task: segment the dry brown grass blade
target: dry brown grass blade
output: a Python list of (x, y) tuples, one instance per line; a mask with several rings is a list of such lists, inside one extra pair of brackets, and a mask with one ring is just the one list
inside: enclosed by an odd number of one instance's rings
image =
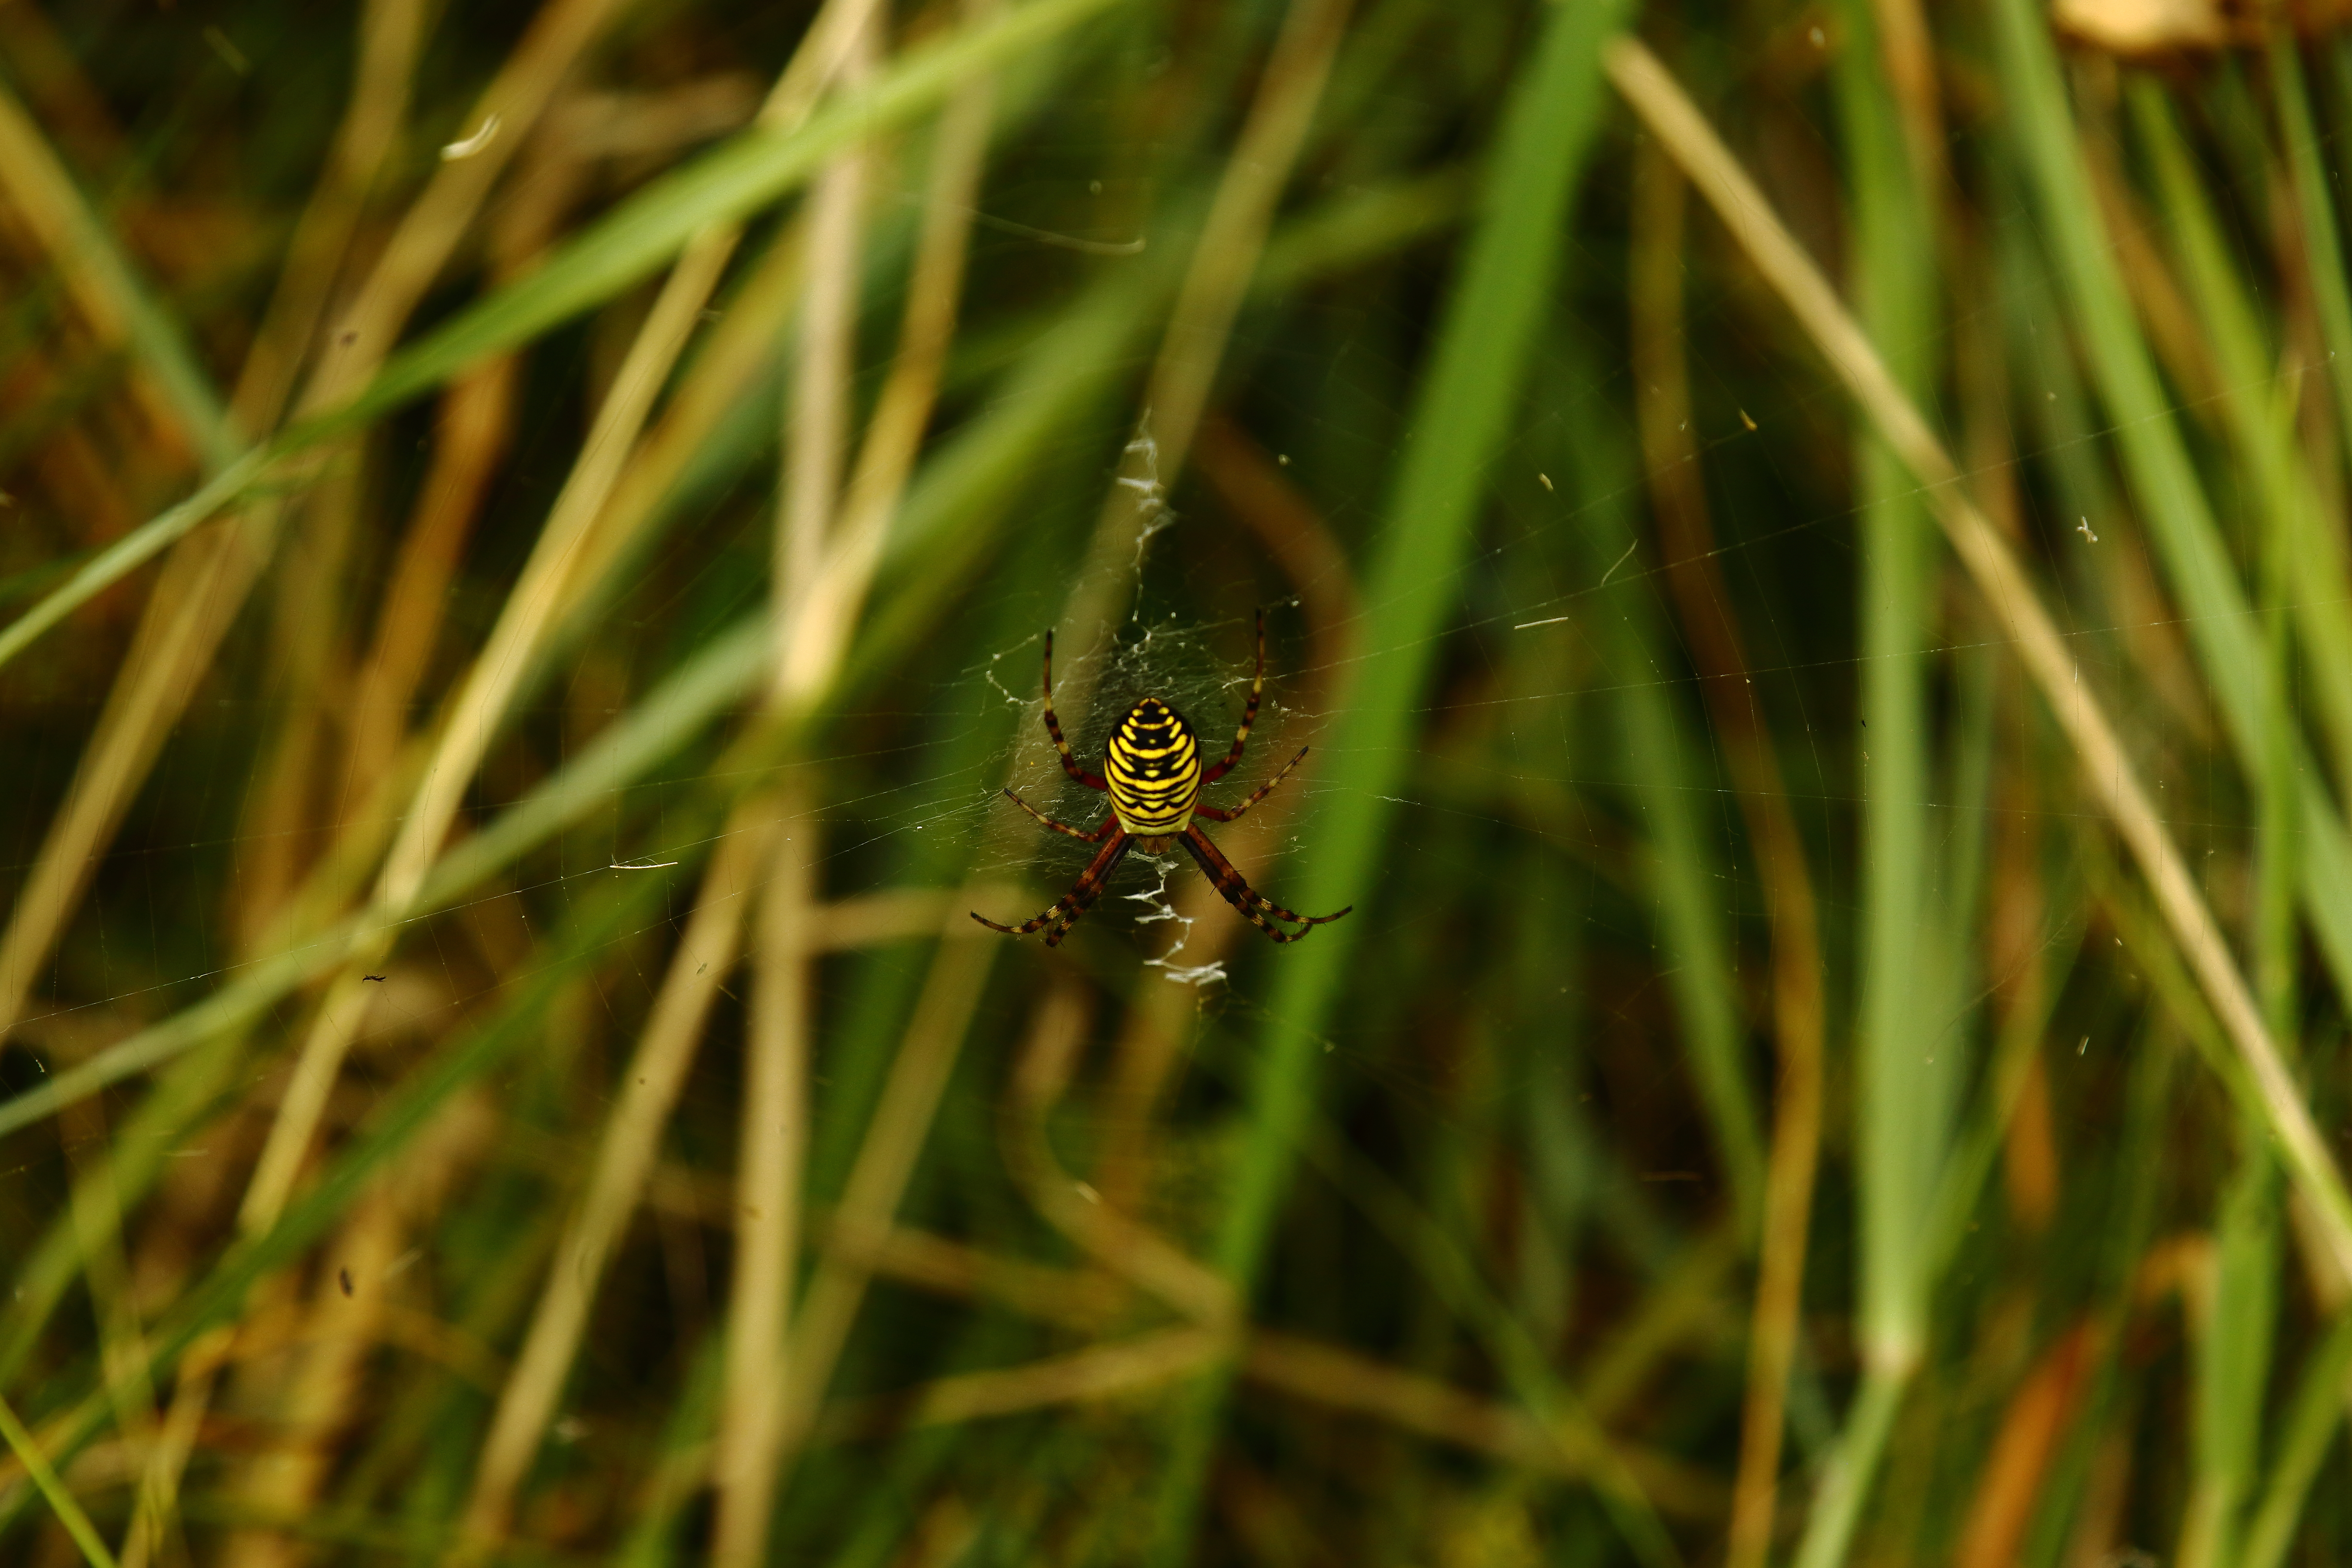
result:
[[(141, 310), (134, 284), (103, 244), (91, 242), (101, 225), (28, 112), (8, 87), (0, 83), (0, 189), (7, 199), (6, 212), (53, 260), (61, 279), (98, 341), (110, 350), (131, 350), (134, 342), (134, 321)], [(207, 395), (171, 384), (169, 373), (144, 357), (132, 353), (132, 393), (156, 444), (182, 467), (196, 453), (210, 465), (226, 450), (229, 438), (216, 409), (198, 406), (198, 399)]]
[(1117, 1287), (1102, 1274), (1003, 1257), (930, 1232), (898, 1226), (880, 1235), (825, 1236), (825, 1245), (858, 1256), (876, 1275), (934, 1293), (963, 1299), (986, 1298), (1034, 1320), (1058, 1326), (1085, 1329), (1094, 1326)]
[[(809, 270), (783, 434), (785, 453), (773, 573), (778, 594), (777, 675), (779, 699), (792, 675), (791, 640), (806, 605), (821, 589), (822, 568), (834, 531), (854, 415), (849, 391), (854, 374), (861, 253), (871, 153), (860, 143), (836, 156), (815, 180), (808, 209)], [(870, 26), (853, 35), (860, 42), (846, 62), (845, 85), (858, 85), (871, 75), (879, 56)]]
[(776, 339), (800, 300), (805, 225), (797, 222), (778, 238), (738, 291), (627, 468), (593, 533), (584, 544), (576, 580), (584, 584), (606, 580), (615, 561), (629, 550), (722, 418), (738, 404), (773, 359)]
[(1231, 1321), (1239, 1310), (1230, 1283), (1150, 1228), (1105, 1202), (1099, 1192), (1072, 1177), (1055, 1156), (1046, 1137), (1045, 1117), (1066, 1086), (1085, 1034), (1089, 1009), (1071, 984), (1049, 988), (1040, 1003), (1006, 1093), (1000, 1121), (1000, 1143), (1008, 1169), (1039, 1214), (1111, 1272), (1197, 1321), (1213, 1325)]
[(1979, 1479), (1952, 1561), (1953, 1568), (2004, 1568), (2016, 1562), (2062, 1440), (2086, 1392), (2101, 1338), (2096, 1325), (2084, 1321), (2066, 1331), (2045, 1352), (2013, 1394)]
[[(1538, 1474), (1584, 1478), (1590, 1471), (1544, 1425), (1526, 1414), (1429, 1375), (1391, 1365), (1343, 1347), (1294, 1334), (1254, 1327), (1245, 1332), (1238, 1362), (1244, 1377), (1267, 1389), (1328, 1408), (1360, 1415)], [(1046, 1404), (1055, 1384), (1083, 1390), (1062, 1397), (1097, 1397), (1112, 1391), (1111, 1368), (1126, 1367), (1141, 1384), (1160, 1375), (1150, 1358), (1129, 1358), (1129, 1348), (1149, 1343), (1168, 1348), (1172, 1360), (1199, 1335), (1213, 1355), (1233, 1353), (1228, 1336), (1213, 1325), (1196, 1325), (1004, 1371), (978, 1374), (982, 1381), (958, 1387), (939, 1405), (923, 1403), (939, 1384), (886, 1398), (828, 1407), (814, 1436), (822, 1439), (905, 1426), (910, 1410), (924, 1410), (936, 1421), (950, 1402), (964, 1405), (963, 1419), (1027, 1408), (1013, 1397), (1025, 1393)], [(982, 1296), (1045, 1323), (1077, 1328), (1100, 1318), (1099, 1277), (1004, 1258), (927, 1232), (899, 1227), (866, 1244), (877, 1273), (917, 1288), (962, 1297)], [(1619, 1443), (1625, 1463), (1663, 1508), (1696, 1518), (1720, 1518), (1727, 1494), (1716, 1479), (1653, 1449)], [(1102, 1376), (1089, 1384), (1087, 1369)]]
[(395, 150), (408, 107), (415, 61), (426, 26), (424, 0), (371, 0), (360, 18), (360, 61), (351, 100), (315, 195), (298, 223), (278, 282), (247, 355), (230, 405), (236, 427), (254, 436), (276, 427), (310, 351), (366, 203), (388, 156)]
[(511, 432), (518, 363), (508, 356), (478, 367), (453, 384), (440, 400), (432, 461), (394, 563), (372, 644), (352, 686), (342, 793), (346, 798), (380, 778), (406, 734), (413, 700), (442, 626), (459, 557)]
[(337, 320), (331, 350), (320, 358), (300, 403), (304, 413), (319, 411), (343, 403), (371, 378), (393, 347), (415, 306), (442, 270), (511, 157), (526, 141), (579, 59), (620, 7), (623, 0), (548, 0), (465, 121), (470, 137), (496, 118), (497, 127), (468, 157), (442, 160), (427, 187), (411, 205), (350, 307)]
[(813, 972), (807, 950), (815, 913), (816, 815), (804, 790), (791, 784), (768, 795), (779, 817), (757, 921), (743, 1075), (741, 1134), (737, 1170), (736, 1243), (726, 1326), (725, 1355), (730, 1376), (721, 1408), (714, 1466), (718, 1501), (712, 1560), (748, 1568), (764, 1555), (783, 1435), (786, 1397), (780, 1363), (791, 1321), (791, 1291), (800, 1248), (801, 1206), (809, 1139), (809, 1036)]
[(1057, 1405), (1095, 1402), (1162, 1384), (1204, 1367), (1229, 1351), (1228, 1335), (1217, 1329), (1187, 1324), (1013, 1367), (951, 1375), (896, 1394), (863, 1399), (827, 1409), (816, 1435), (824, 1440), (841, 1441), (898, 1431), (1011, 1415)]
[[(280, 504), (266, 500), (197, 533), (175, 549), (150, 599), (142, 627), (0, 944), (0, 1027), (20, 1016), (30, 981), (62, 931), (124, 811), (269, 555)], [(556, 0), (546, 8), (490, 90), (511, 133), (508, 147), (488, 149), (481, 157), (446, 164), (409, 213), (353, 304), (334, 353), (321, 362), (304, 402), (313, 407), (338, 401), (371, 375), (417, 299), (454, 248), (515, 140), (522, 136), (601, 23), (614, 0)], [(331, 164), (314, 208), (342, 210), (349, 198), (331, 190), (338, 183), (373, 178), (373, 173), (339, 160)], [(383, 71), (404, 62), (394, 29), (368, 35), (381, 47), (365, 67)], [(352, 114), (373, 116), (394, 90), (369, 89), (355, 95)], [(322, 244), (294, 260), (331, 265), (342, 247)], [(268, 376), (252, 381), (257, 407)]]
[[(814, 921), (822, 825), (811, 799), (795, 784), (773, 796), (782, 824), (761, 905), (748, 1032), (735, 1270), (730, 1282), (726, 1352), (732, 1374), (722, 1404), (715, 1464), (718, 1500), (713, 1561), (747, 1567), (763, 1555), (793, 1398), (787, 1346), (807, 1146)], [(773, 555), (776, 658), (771, 704), (790, 710), (832, 679), (831, 659), (796, 667), (793, 645), (796, 628), (822, 605), (839, 602), (841, 584), (826, 581), (825, 563), (837, 534), (842, 467), (851, 429), (857, 305), (870, 148), (859, 142), (836, 155), (818, 177), (809, 202), (804, 315), (783, 433), (785, 457)], [(830, 0), (771, 103), (778, 114), (803, 114), (835, 76), (849, 88), (871, 79), (882, 58), (886, 16), (873, 0)]]
[(1003, 881), (979, 881), (950, 889), (901, 889), (843, 898), (826, 905), (818, 937), (820, 951), (845, 951), (909, 939), (977, 940), (985, 930), (970, 921), (964, 910), (994, 903), (1019, 904), (1030, 896), (1027, 888)]
[[(1358, 608), (1353, 574), (1346, 555), (1315, 506), (1247, 432), (1214, 412), (1202, 421), (1193, 452), (1204, 479), (1289, 580), (1307, 626), (1305, 685), (1294, 705), (1307, 713), (1326, 709), (1335, 677), (1351, 657)], [(1213, 973), (1248, 928), (1232, 916), (1213, 884), (1202, 879), (1187, 882), (1171, 900), (1181, 942), (1150, 962), (1166, 966), (1163, 981), (1139, 991), (1128, 1012), (1116, 1049), (1117, 1065), (1103, 1110), (1107, 1125), (1117, 1130), (1097, 1169), (1097, 1180), (1113, 1208), (1132, 1213), (1141, 1205), (1151, 1158), (1154, 1110), (1200, 1013), (1200, 992), (1181, 977)], [(1219, 844), (1236, 864), (1247, 868), (1276, 848), (1291, 825), (1313, 775), (1312, 760), (1248, 816), (1218, 831)], [(1278, 766), (1279, 753), (1261, 754), (1255, 766)]]
[[(1689, 397), (1682, 285), (1685, 188), (1682, 174), (1652, 142), (1636, 150), (1631, 226), (1631, 342), (1637, 418), (1668, 582), (1752, 846), (1768, 907), (1772, 942), (1773, 1008), (1778, 1073), (1734, 1509), (1727, 1559), (1730, 1568), (1764, 1568), (1771, 1543), (1789, 1373), (1797, 1342), (1809, 1219), (1822, 1131), (1824, 971), (1811, 870), (1749, 672), (1736, 614), (1717, 565)], [(1905, 0), (1889, 0), (1889, 8), (1910, 13)]]
[(37, 115), (65, 150), (90, 168), (106, 167), (123, 155), (125, 141), (112, 110), (58, 29), (37, 4), (14, 3), (0, 7), (0, 51), (5, 51), (6, 68)]
[[(779, 674), (781, 698), (789, 708), (805, 704), (832, 676), (844, 654), (937, 399), (940, 383), (955, 332), (971, 225), (987, 156), (994, 96), (992, 81), (980, 77), (962, 87), (943, 110), (935, 136), (925, 220), (919, 241), (893, 369), (877, 401), (820, 569), (784, 627)], [(993, 0), (980, 0), (969, 7), (975, 22), (993, 13)]]
[[(1353, 0), (1292, 0), (1181, 282), (1146, 387), (1143, 428), (1127, 448), (1064, 618), (1076, 636), (1074, 654), (1108, 637), (1142, 558), (1140, 549), (1181, 473), (1224, 354), (1234, 320), (1258, 268), (1276, 207), (1297, 163), (1344, 33)], [(1089, 666), (1076, 662), (1066, 679), (1068, 710), (1082, 710), (1092, 688)]]
[(263, 940), (270, 918), (299, 885), (308, 861), (329, 827), (320, 784), (348, 699), (350, 643), (346, 629), (352, 604), (346, 579), (367, 502), (357, 462), (327, 464), (300, 502), (300, 522), (276, 553), (271, 584), (267, 666), (257, 674), (274, 698), (274, 730), (247, 788), (238, 830), (240, 850), (230, 919), (241, 952), (253, 952), (250, 941)]
[[(864, 1300), (870, 1267), (865, 1256), (894, 1223), (899, 1202), (914, 1172), (969, 1026), (1002, 944), (974, 942), (951, 931), (939, 947), (833, 1219), (831, 1243), (820, 1258), (793, 1336), (785, 1384), (789, 1404), (785, 1444), (790, 1447), (814, 1415)], [(973, 924), (958, 911), (946, 918), (969, 930)]]
[[(392, 1295), (391, 1276), (412, 1237), (430, 1233), (431, 1222), (467, 1168), (474, 1164), (495, 1135), (496, 1115), (477, 1095), (453, 1101), (400, 1171), (381, 1179), (355, 1206), (333, 1240), (321, 1249), (310, 1294), (287, 1331), (284, 1350), (293, 1360), (270, 1404), (280, 1415), (274, 1438), (237, 1464), (234, 1491), (260, 1516), (294, 1518), (317, 1506), (335, 1467), (339, 1441), (364, 1391), (369, 1360), (383, 1342), (420, 1337), (413, 1310), (404, 1310)], [(280, 1530), (249, 1527), (230, 1534), (217, 1561), (226, 1568), (294, 1568), (314, 1559), (295, 1537)]]
[(275, 1124), (251, 1180), (241, 1222), (250, 1233), (267, 1229), (284, 1208), (366, 1004), (365, 970), (386, 952), (400, 914), (413, 901), (438, 853), (475, 771), (563, 602), (582, 542), (593, 522), (734, 246), (731, 235), (706, 235), (689, 245), (668, 278), (599, 412), (585, 446), (485, 647), (471, 668), (384, 865), (372, 902), (377, 931), (362, 941), (322, 1002), (302, 1045)]
[(606, 1124), (587, 1184), (558, 1248), (538, 1306), (500, 1396), (477, 1466), (454, 1562), (485, 1562), (507, 1532), (517, 1489), (531, 1467), (562, 1394), (607, 1262), (641, 1197), (716, 995), (738, 958), (743, 908), (756, 889), (755, 877), (768, 859), (772, 826), (738, 817), (709, 863), (687, 931), (675, 950)]
[(109, 697), (0, 937), (0, 1034), (22, 1017), (31, 989), (83, 895), (171, 727), (180, 715), (258, 571), (259, 560), (243, 520), (236, 519), (191, 537), (167, 559)]
[[(715, 1465), (718, 1501), (711, 1557), (722, 1568), (750, 1568), (764, 1557), (792, 1401), (786, 1349), (802, 1222), (801, 1204), (809, 1142), (809, 1079), (813, 1049), (813, 943), (823, 825), (810, 795), (797, 780), (774, 794), (781, 824), (761, 906), (747, 1032), (734, 1270), (730, 1279), (726, 1348), (730, 1377), (721, 1407)], [(804, 313), (786, 415), (772, 589), (776, 616), (772, 702), (787, 700), (792, 626), (815, 594), (836, 518), (842, 467), (849, 434), (868, 150), (857, 142), (835, 157), (818, 177), (809, 202)], [(841, 79), (853, 88), (871, 77), (882, 55), (883, 19), (875, 8), (835, 0), (811, 31), (839, 41)]]
[(1171, 312), (1169, 325), (1146, 395), (1163, 483), (1172, 483), (1189, 452), (1234, 321), (1261, 257), (1275, 209), (1306, 141), (1352, 8), (1352, 0), (1293, 0), (1266, 65), (1264, 79), (1238, 139)]
[(1748, 256), (1791, 310), (1894, 452), (1917, 479), (1934, 513), (2043, 696), (2076, 755), (2090, 790), (2132, 851), (2168, 928), (2252, 1078), (2264, 1117), (2298, 1184), (2317, 1213), (2331, 1253), (2352, 1268), (2352, 1198), (2202, 896), (2156, 810), (2103, 706), (2081, 683), (2076, 667), (2024, 568), (1969, 496), (1956, 465), (1813, 262), (1664, 67), (1635, 39), (1621, 37), (1606, 47), (1605, 68), (1619, 90), (1708, 199)]
[[(0, 1032), (20, 1016), (33, 975), (53, 949), (140, 784), (268, 559), (280, 503), (265, 500), (191, 536), (173, 550), (148, 600), (141, 624), (70, 786), (0, 940)], [(394, 141), (415, 58), (416, 19), (407, 0), (379, 0), (363, 26), (360, 79), (327, 169), (308, 209), (239, 393), (238, 413), (257, 429), (283, 405), (282, 380), (306, 346), (366, 192)]]
[[(1529, 1415), (1421, 1373), (1388, 1365), (1338, 1346), (1261, 1329), (1249, 1331), (1239, 1365), (1249, 1381), (1327, 1406), (1381, 1419), (1400, 1428), (1487, 1456), (1532, 1472), (1590, 1479), (1596, 1472), (1591, 1458)], [(1651, 1500), (1663, 1510), (1701, 1519), (1720, 1518), (1726, 1497), (1716, 1479), (1654, 1449), (1612, 1436), (1612, 1460), (1636, 1479)]]

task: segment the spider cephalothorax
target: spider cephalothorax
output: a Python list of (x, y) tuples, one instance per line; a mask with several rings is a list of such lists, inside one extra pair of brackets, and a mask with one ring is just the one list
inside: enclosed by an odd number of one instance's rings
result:
[[(1223, 776), (1240, 761), (1257, 710), (1264, 681), (1265, 630), (1263, 611), (1257, 616), (1256, 672), (1236, 737), (1225, 757), (1203, 770), (1196, 733), (1185, 718), (1156, 697), (1143, 697), (1128, 710), (1107, 742), (1103, 776), (1079, 767), (1063, 733), (1052, 702), (1052, 632), (1045, 634), (1043, 719), (1066, 774), (1090, 789), (1109, 793), (1113, 812), (1092, 831), (1081, 831), (1041, 814), (1008, 788), (1004, 794), (1049, 829), (1103, 847), (1067, 894), (1050, 909), (1018, 927), (1001, 925), (973, 911), (973, 920), (1006, 934), (1025, 935), (1044, 929), (1048, 946), (1057, 944), (1098, 898), (1110, 874), (1131, 847), (1158, 853), (1172, 841), (1182, 845), (1236, 910), (1275, 942), (1295, 942), (1315, 925), (1340, 919), (1353, 907), (1319, 917), (1298, 916), (1256, 893), (1193, 822), (1196, 816), (1213, 821), (1234, 821), (1267, 795), (1307, 753), (1306, 747), (1241, 805), (1225, 811), (1200, 801), (1201, 787)], [(1284, 930), (1274, 920), (1288, 921), (1300, 929)]]

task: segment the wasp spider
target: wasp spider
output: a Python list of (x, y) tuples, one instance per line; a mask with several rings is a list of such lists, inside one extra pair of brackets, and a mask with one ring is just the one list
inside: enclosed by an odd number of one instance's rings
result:
[[(1107, 743), (1102, 776), (1087, 771), (1075, 760), (1054, 710), (1051, 683), (1052, 632), (1045, 634), (1043, 721), (1066, 773), (1084, 786), (1110, 795), (1111, 814), (1090, 832), (1048, 818), (1008, 788), (1003, 794), (1049, 829), (1102, 847), (1072, 888), (1055, 905), (1018, 927), (1001, 925), (973, 911), (972, 918), (991, 929), (1016, 936), (1045, 931), (1047, 946), (1057, 945), (1098, 898), (1114, 868), (1131, 848), (1160, 853), (1172, 842), (1181, 843), (1240, 914), (1277, 943), (1297, 941), (1314, 926), (1342, 918), (1353, 906), (1326, 916), (1305, 917), (1285, 909), (1255, 891), (1192, 820), (1234, 821), (1267, 795), (1308, 753), (1305, 747), (1269, 780), (1233, 809), (1220, 809), (1198, 799), (1202, 787), (1224, 776), (1241, 760), (1262, 694), (1265, 657), (1264, 614), (1256, 621), (1256, 672), (1236, 737), (1225, 757), (1203, 770), (1194, 730), (1180, 713), (1156, 697), (1142, 697), (1122, 716)], [(1297, 926), (1286, 931), (1276, 920)]]

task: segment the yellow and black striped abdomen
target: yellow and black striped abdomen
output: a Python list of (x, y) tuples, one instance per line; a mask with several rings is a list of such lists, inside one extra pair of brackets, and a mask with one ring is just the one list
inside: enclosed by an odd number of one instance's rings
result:
[(1182, 833), (1191, 822), (1203, 772), (1196, 736), (1186, 720), (1155, 698), (1143, 698), (1129, 710), (1115, 728), (1107, 747), (1104, 774), (1121, 829), (1138, 837), (1160, 837)]

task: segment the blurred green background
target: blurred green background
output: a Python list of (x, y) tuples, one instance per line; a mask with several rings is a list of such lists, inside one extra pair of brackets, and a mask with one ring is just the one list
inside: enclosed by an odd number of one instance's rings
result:
[[(1623, 0), (794, 0), (0, 5), (0, 1561), (87, 1563), (1663, 1564), (2271, 1568), (2352, 1556), (2346, 996), (2352, 979), (2352, 577), (2345, 566), (2352, 310), (2342, 237), (2352, 48), (2334, 7), (2113, 0), (1635, 6)], [(1043, 831), (1000, 792), (1089, 828), (1103, 803), (1064, 779), (1039, 718), (1046, 627), (1061, 719), (1084, 765), (1135, 697), (1171, 701), (1218, 757), (1247, 700), (1264, 609), (1265, 698), (1222, 807), (1310, 754), (1216, 844), (1276, 904), (1347, 920), (1265, 943), (1181, 855), (1132, 856), (1063, 944), (994, 935), (1068, 890), (1093, 851)], [(1937, 526), (2023, 561), (2005, 594)], [(2064, 662), (2020, 660), (2037, 594)]]

